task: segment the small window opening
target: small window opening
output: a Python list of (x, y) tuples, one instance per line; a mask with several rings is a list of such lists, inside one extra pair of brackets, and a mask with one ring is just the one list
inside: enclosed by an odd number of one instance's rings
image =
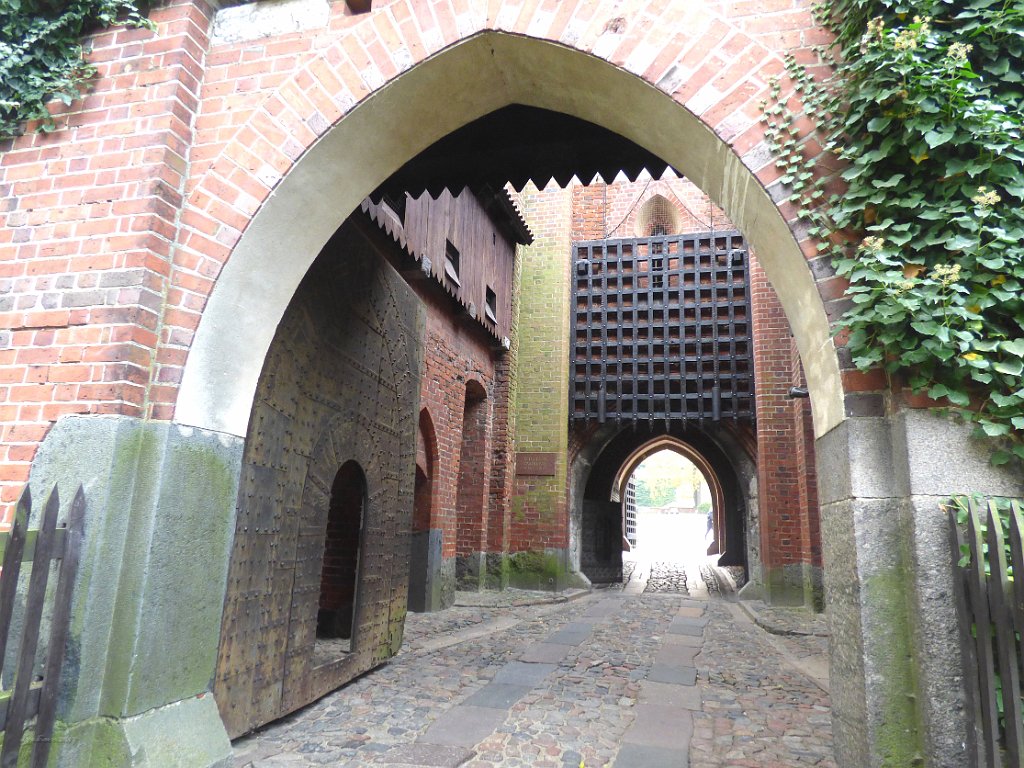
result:
[(460, 255), (458, 250), (450, 240), (446, 240), (445, 267), (445, 273), (446, 277), (457, 285), (460, 285), (459, 275), (460, 271)]
[(490, 286), (486, 286), (485, 315), (490, 322), (496, 324), (496, 294)]
[(641, 237), (661, 237), (679, 234), (682, 224), (682, 217), (677, 207), (662, 195), (656, 194), (644, 203), (637, 215), (635, 226), (636, 236)]

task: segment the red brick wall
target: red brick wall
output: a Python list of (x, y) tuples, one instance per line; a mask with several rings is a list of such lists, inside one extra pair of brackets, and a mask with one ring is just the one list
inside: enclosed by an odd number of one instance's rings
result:
[(489, 495), (489, 471), (490, 465), (489, 444), (490, 412), (494, 402), (478, 381), (470, 380), (465, 387), (460, 459), (457, 494), (457, 508), (456, 555), (465, 556), (485, 550), (488, 518), (486, 508)]
[[(568, 397), (564, 377), (568, 369), (567, 329), (566, 282), (570, 273), (571, 231), (578, 226), (573, 219), (576, 196), (586, 190), (578, 185), (567, 191), (552, 183), (542, 190), (529, 186), (520, 197), (520, 206), (534, 235), (534, 242), (523, 255), (522, 278), (518, 355), (520, 380), (517, 384), (524, 404), (517, 416), (516, 451), (559, 454), (567, 425)], [(565, 464), (558, 464), (555, 476), (516, 475), (513, 481), (508, 552), (520, 552), (567, 548), (569, 541), (567, 495)], [(559, 349), (564, 351), (565, 357), (556, 356)]]
[(573, 189), (572, 237), (574, 241), (604, 239), (629, 238), (645, 235), (638, 231), (638, 217), (645, 204), (652, 198), (659, 195), (667, 199), (679, 213), (678, 234), (733, 229), (732, 224), (721, 209), (710, 202), (709, 198), (695, 185), (685, 178), (642, 179), (631, 183), (624, 179), (605, 185), (595, 183), (591, 186), (575, 185)]
[(509, 504), (510, 506), (514, 452), (511, 413), (513, 406), (511, 400), (512, 360), (510, 354), (502, 354), (495, 364), (495, 383), (492, 390), (494, 403), (491, 414), (490, 445), (491, 468), (487, 502), (486, 552), (508, 552), (510, 525)]
[[(170, 411), (148, 407), (162, 390), (177, 384), (177, 373), (161, 374), (155, 352), (161, 333), (185, 341), (162, 325), (161, 310), (172, 269), (173, 244), (177, 240), (202, 77), (211, 9), (205, 3), (182, 0), (163, 3), (151, 15), (161, 31), (114, 29), (93, 36), (90, 59), (99, 69), (96, 90), (70, 110), (56, 107), (59, 130), (0, 144), (0, 292), (15, 296), (0, 314), (0, 393), (0, 522), (21, 490), (37, 446), (51, 423), (63, 414), (82, 413), (168, 416)], [(167, 358), (183, 363), (184, 348)], [(193, 287), (207, 292), (211, 281)]]
[[(90, 96), (69, 106), (53, 105), (60, 130), (0, 143), (0, 330), (0, 519), (6, 518), (26, 479), (38, 443), (57, 416), (69, 413), (115, 413), (158, 419), (172, 418), (183, 367), (206, 300), (241, 233), (296, 160), (356, 104), (413, 64), (478, 31), (497, 29), (559, 42), (627, 68), (689, 108), (740, 157), (751, 156), (750, 169), (767, 186), (781, 174), (755, 150), (763, 140), (759, 104), (789, 51), (801, 58), (825, 37), (812, 21), (809, 1), (796, 0), (767, 14), (758, 4), (682, 3), (643, 4), (629, 9), (588, 0), (523, 4), (515, 0), (451, 4), (445, 0), (379, 0), (369, 14), (352, 14), (345, 3), (332, 2), (326, 27), (234, 43), (209, 45), (211, 9), (206, 0), (161, 0), (151, 14), (158, 31), (112, 29), (95, 35), (88, 46), (100, 72)], [(885, 389), (885, 380), (848, 372), (843, 381), (857, 390)], [(618, 223), (617, 207), (600, 232)], [(813, 259), (813, 243), (803, 241), (806, 254)]]
[(762, 560), (768, 568), (798, 564), (821, 565), (821, 553), (813, 436), (809, 400), (789, 397), (789, 388), (804, 385), (803, 372), (785, 313), (756, 258), (751, 258), (751, 282), (754, 340), (755, 384), (757, 426), (759, 506)]
[[(468, 431), (464, 421), (466, 382), (477, 381), (489, 395), (483, 406), (484, 430), (507, 422), (508, 400), (500, 396), (499, 376), (487, 338), (482, 331), (477, 332), (454, 317), (448, 298), (414, 283), (426, 308), (424, 376), (421, 382), (421, 408), (426, 409), (434, 429), (436, 457), (433, 475), (433, 517), (428, 527), (443, 530), (443, 558), (456, 556), (458, 530), (462, 528), (458, 505), (464, 438)], [(506, 497), (507, 452), (492, 459), (473, 448), (468, 455), (487, 462), (486, 486), (479, 487), (480, 497), (472, 524), (473, 535), (486, 546), (487, 539), (480, 539), (481, 531), (487, 531), (487, 515), (506, 517), (507, 506), (494, 510), (484, 506), (486, 490), (497, 500)], [(491, 441), (485, 430), (485, 446)], [(508, 377), (501, 368), (501, 381)], [(472, 551), (485, 551), (484, 545)], [(496, 477), (490, 476), (493, 467)]]

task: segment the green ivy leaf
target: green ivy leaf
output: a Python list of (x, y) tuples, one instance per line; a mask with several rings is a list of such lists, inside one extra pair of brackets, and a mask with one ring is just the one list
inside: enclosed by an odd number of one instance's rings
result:
[(904, 178), (904, 174), (894, 174), (886, 179), (873, 181), (872, 184), (875, 188), (882, 189), (889, 189), (897, 186)]
[(1004, 341), (999, 343), (999, 348), (1020, 358), (1024, 358), (1024, 338), (1020, 338), (1012, 341)]
[(996, 362), (992, 367), (997, 371), (1012, 376), (1019, 376), (1024, 368), (1024, 361), (1017, 359), (1012, 359), (1010, 360)]
[(945, 127), (941, 129), (927, 131), (924, 135), (924, 139), (929, 149), (934, 149), (950, 141), (955, 134), (955, 129), (951, 127)]
[(981, 423), (981, 427), (985, 434), (990, 437), (999, 437), (1008, 434), (1011, 428), (1005, 424), (994, 423), (985, 421)]

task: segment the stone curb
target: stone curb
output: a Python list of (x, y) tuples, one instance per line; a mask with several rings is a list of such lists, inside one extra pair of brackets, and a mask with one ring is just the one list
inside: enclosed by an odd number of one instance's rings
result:
[(781, 636), (802, 636), (829, 637), (830, 633), (826, 630), (804, 629), (797, 627), (787, 627), (777, 623), (760, 613), (751, 601), (738, 600), (738, 604), (756, 625), (770, 634)]
[[(457, 598), (454, 604), (455, 607), (497, 608), (508, 608), (527, 607), (541, 605), (567, 603), (581, 598), (593, 593), (593, 589), (574, 589), (552, 594), (551, 598), (539, 597), (526, 599), (507, 603), (503, 602), (474, 601)], [(513, 590), (506, 590), (496, 594), (504, 594)]]

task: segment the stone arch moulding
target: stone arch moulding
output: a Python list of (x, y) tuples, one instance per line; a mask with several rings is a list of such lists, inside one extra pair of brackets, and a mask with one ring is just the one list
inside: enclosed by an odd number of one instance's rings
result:
[[(460, 126), (510, 103), (519, 103), (567, 113), (612, 129), (660, 156), (706, 191), (747, 236), (775, 287), (792, 326), (807, 373), (817, 435), (825, 434), (845, 419), (839, 365), (822, 299), (790, 226), (759, 180), (757, 170), (774, 175), (761, 152), (750, 152), (759, 167), (748, 167), (736, 152), (688, 108), (642, 78), (582, 50), (536, 38), (483, 30), (429, 57), (372, 92), (320, 134), (263, 201), (224, 263), (196, 330), (182, 376), (175, 412), (175, 422), (244, 437), (257, 381), (276, 326), (304, 273), (339, 225), (361, 199), (409, 159)], [(228, 178), (244, 170), (231, 158), (247, 154), (247, 142), (265, 126), (281, 131), (272, 114), (281, 109), (281, 96), (272, 96), (201, 180), (190, 205), (202, 200), (211, 211), (225, 204), (220, 194)], [(739, 84), (760, 93), (763, 62), (755, 65)], [(294, 99), (308, 124), (324, 120), (312, 101)], [(317, 82), (330, 57), (325, 54), (300, 74)], [(681, 52), (694, 42), (679, 34), (676, 44)], [(193, 208), (201, 218), (211, 215)], [(358, 81), (358, 72), (346, 73)]]
[(717, 502), (721, 499), (721, 485), (717, 475), (708, 461), (697, 451), (686, 443), (674, 437), (666, 435), (657, 437), (638, 447), (623, 463), (615, 478), (612, 486), (613, 494), (612, 501), (619, 501), (626, 483), (630, 477), (644, 460), (663, 450), (669, 450), (678, 454), (698, 467), (710, 486)]
[(711, 491), (713, 499), (715, 544), (714, 553), (720, 553), (726, 525), (726, 512), (725, 493), (719, 476), (710, 463), (701, 453), (685, 442), (669, 435), (655, 438), (639, 447), (626, 459), (616, 476), (612, 487), (614, 496), (613, 501), (621, 500), (626, 483), (642, 462), (654, 454), (663, 450), (673, 451), (695, 465), (703, 475)]

